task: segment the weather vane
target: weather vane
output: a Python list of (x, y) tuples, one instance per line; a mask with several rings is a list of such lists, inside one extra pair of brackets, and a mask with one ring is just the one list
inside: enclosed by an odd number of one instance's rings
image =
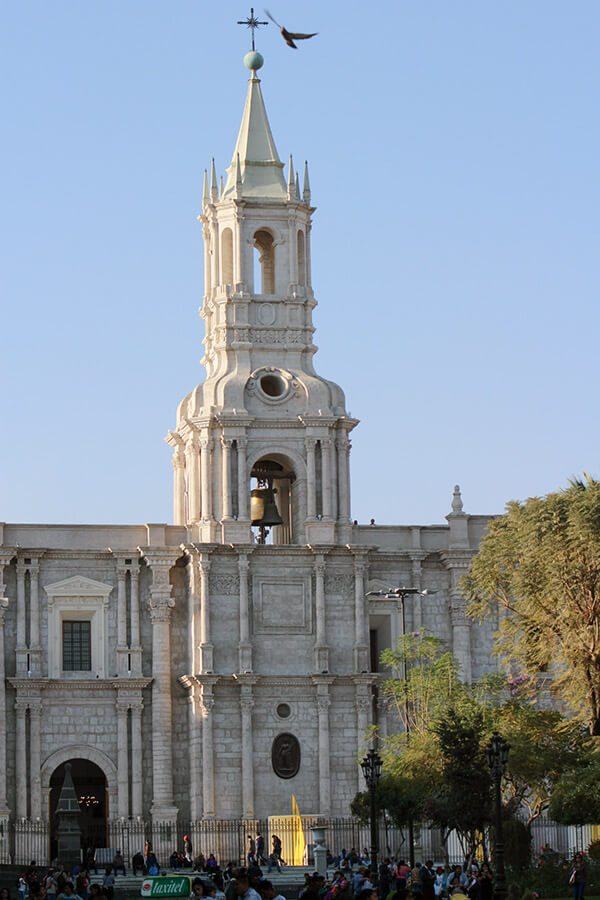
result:
[(255, 31), (258, 27), (270, 24), (265, 21), (259, 21), (257, 17), (254, 14), (254, 9), (250, 8), (250, 16), (245, 20), (238, 20), (237, 24), (246, 26), (251, 29), (252, 36), (251, 40), (252, 46), (252, 51), (255, 51)]

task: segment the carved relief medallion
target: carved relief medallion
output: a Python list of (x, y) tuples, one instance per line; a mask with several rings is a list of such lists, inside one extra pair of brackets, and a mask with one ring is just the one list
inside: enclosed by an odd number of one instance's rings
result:
[(294, 777), (298, 772), (300, 767), (301, 757), (300, 745), (297, 739), (294, 735), (287, 733), (281, 733), (274, 739), (272, 747), (272, 764), (275, 774), (282, 779), (289, 779)]

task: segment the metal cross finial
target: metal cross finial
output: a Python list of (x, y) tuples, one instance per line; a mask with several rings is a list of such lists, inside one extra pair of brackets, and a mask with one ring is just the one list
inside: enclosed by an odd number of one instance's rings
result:
[(257, 17), (254, 14), (254, 10), (252, 7), (250, 10), (250, 16), (245, 20), (238, 20), (236, 24), (245, 25), (251, 29), (252, 37), (252, 51), (256, 50), (255, 49), (255, 31), (259, 26), (268, 25), (269, 23), (265, 21), (259, 21)]

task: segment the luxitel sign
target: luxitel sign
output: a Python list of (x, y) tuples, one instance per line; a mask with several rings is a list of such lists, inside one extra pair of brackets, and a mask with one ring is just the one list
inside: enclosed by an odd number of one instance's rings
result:
[(141, 896), (161, 898), (165, 897), (189, 897), (191, 894), (191, 878), (188, 876), (158, 876), (156, 877), (148, 877), (143, 880), (141, 888)]

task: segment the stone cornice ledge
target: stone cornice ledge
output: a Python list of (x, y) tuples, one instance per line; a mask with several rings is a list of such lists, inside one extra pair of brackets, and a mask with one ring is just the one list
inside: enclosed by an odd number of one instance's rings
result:
[(40, 690), (63, 691), (71, 689), (96, 691), (112, 689), (131, 690), (141, 690), (149, 686), (152, 682), (153, 678), (134, 677), (100, 679), (53, 679), (34, 677), (13, 677), (7, 679), (8, 683), (17, 690)]

